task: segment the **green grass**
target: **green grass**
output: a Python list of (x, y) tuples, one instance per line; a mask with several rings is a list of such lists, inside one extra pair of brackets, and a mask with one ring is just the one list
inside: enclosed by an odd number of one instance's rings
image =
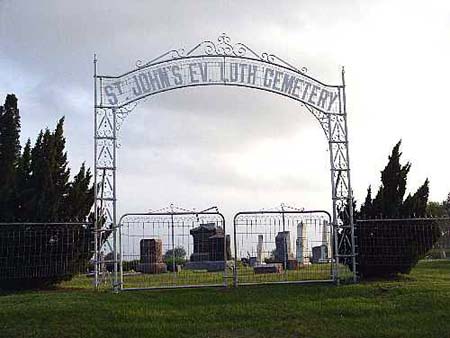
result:
[[(183, 270), (175, 274), (170, 272), (157, 274), (124, 273), (124, 288), (152, 288), (176, 286), (189, 285), (224, 285), (224, 276), (223, 272), (208, 272), (205, 270)], [(300, 268), (296, 270), (286, 270), (282, 273), (255, 274), (253, 268), (241, 266), (238, 267), (238, 275), (239, 283), (265, 283), (289, 281), (326, 280), (331, 280), (331, 264), (312, 264)], [(93, 279), (84, 275), (80, 275), (68, 282), (62, 284), (63, 287), (67, 287), (88, 288), (93, 286)], [(339, 268), (341, 277), (345, 277), (350, 278), (351, 274), (347, 267), (341, 265)], [(233, 281), (232, 275), (232, 271), (228, 269), (227, 274), (228, 278), (226, 280), (228, 285), (232, 285)], [(105, 288), (110, 287), (105, 284)]]
[[(128, 288), (159, 287), (189, 285), (213, 285), (224, 284), (224, 276), (223, 272), (210, 272), (199, 270), (183, 270), (177, 273), (148, 274), (124, 275), (124, 286)], [(287, 270), (281, 273), (255, 274), (253, 268), (249, 267), (239, 266), (238, 271), (239, 281), (242, 283), (253, 283), (272, 282), (287, 281), (310, 280), (324, 280), (331, 279), (331, 264), (313, 264), (294, 270)], [(228, 284), (232, 285), (232, 270), (227, 270), (227, 277)]]
[(329, 285), (278, 285), (247, 287), (235, 289), (203, 289), (125, 292), (115, 294), (106, 291), (96, 292), (91, 290), (89, 280), (79, 278), (52, 291), (33, 291), (0, 295), (0, 337), (7, 337), (182, 337), (450, 337), (450, 261), (421, 261), (411, 274), (394, 281), (374, 281), (336, 287)]

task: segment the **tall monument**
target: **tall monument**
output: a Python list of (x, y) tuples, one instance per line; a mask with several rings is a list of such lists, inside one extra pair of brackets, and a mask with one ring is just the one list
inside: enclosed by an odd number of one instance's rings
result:
[(305, 256), (307, 248), (306, 247), (306, 231), (305, 231), (303, 222), (299, 222), (297, 226), (296, 250), (296, 258), (298, 263), (303, 265), (306, 261)]

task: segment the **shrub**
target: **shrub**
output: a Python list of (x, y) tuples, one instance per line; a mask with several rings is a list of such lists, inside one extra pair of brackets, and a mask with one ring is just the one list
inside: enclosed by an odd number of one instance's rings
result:
[(166, 264), (172, 265), (175, 259), (175, 264), (180, 265), (185, 263), (186, 261), (186, 253), (185, 249), (181, 246), (177, 246), (179, 247), (175, 247), (172, 251), (172, 249), (167, 250), (165, 254), (164, 255), (163, 259)]
[(399, 273), (409, 273), (419, 260), (425, 257), (426, 253), (433, 247), (442, 235), (442, 229), (450, 225), (448, 221), (433, 219), (396, 219), (394, 220), (361, 220), (357, 222), (355, 230), (357, 249), (357, 262), (358, 266), (357, 270), (362, 278), (383, 277), (387, 277), (395, 275)]
[(87, 271), (94, 251), (94, 235), (91, 224), (60, 224), (56, 225), (44, 224), (13, 224), (0, 226), (0, 288), (7, 289), (37, 288), (51, 285), (71, 278), (75, 275)]

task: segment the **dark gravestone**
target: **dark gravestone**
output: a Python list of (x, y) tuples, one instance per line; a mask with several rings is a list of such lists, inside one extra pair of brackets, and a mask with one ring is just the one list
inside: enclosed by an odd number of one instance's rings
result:
[(272, 263), (268, 264), (260, 264), (256, 265), (253, 269), (255, 274), (277, 273), (279, 273), (283, 272), (283, 264), (281, 263)]
[[(190, 230), (190, 234), (193, 236), (194, 246), (194, 251), (189, 260), (193, 262), (200, 261), (224, 261), (224, 244), (226, 244), (226, 251), (227, 259), (231, 258), (230, 241), (230, 235), (225, 236), (223, 228), (219, 227), (214, 223), (208, 223), (206, 224), (202, 224), (198, 227)], [(226, 243), (223, 243), (225, 239)]]
[[(222, 261), (226, 260), (224, 257), (225, 254), (224, 249), (225, 247), (227, 259), (231, 258), (230, 241), (230, 236), (228, 235), (224, 236), (223, 232), (222, 234), (217, 234), (212, 236), (209, 238), (210, 242), (210, 255), (209, 260), (214, 261)], [(224, 243), (224, 238), (226, 241), (226, 243)]]
[(312, 248), (312, 263), (324, 263), (328, 261), (328, 247), (325, 245), (321, 245)]
[(166, 265), (163, 261), (162, 248), (162, 241), (158, 239), (142, 239), (140, 242), (140, 263), (138, 266), (138, 270), (144, 273), (149, 273), (154, 274), (168, 271)]
[(187, 262), (184, 267), (187, 269), (215, 271), (220, 271), (225, 269), (225, 263), (228, 258), (229, 260), (231, 256), (230, 243), (230, 236), (225, 234), (223, 228), (218, 226), (214, 223), (208, 223), (206, 224), (202, 224), (198, 227), (190, 230), (190, 234), (193, 236), (194, 250), (190, 257), (190, 262)]
[(198, 227), (190, 230), (190, 234), (192, 235), (194, 244), (194, 251), (190, 258), (190, 261), (210, 261), (210, 254), (211, 248), (210, 237), (216, 235), (218, 232), (218, 227), (213, 223), (209, 223), (207, 224), (202, 224)]
[(274, 257), (276, 262), (283, 263), (288, 261), (289, 260), (294, 258), (291, 252), (290, 233), (289, 231), (281, 231), (283, 232), (279, 232), (275, 238), (275, 242), (276, 246), (275, 253)]
[(295, 259), (290, 259), (288, 260), (287, 261), (287, 270), (297, 270), (298, 268), (298, 261)]

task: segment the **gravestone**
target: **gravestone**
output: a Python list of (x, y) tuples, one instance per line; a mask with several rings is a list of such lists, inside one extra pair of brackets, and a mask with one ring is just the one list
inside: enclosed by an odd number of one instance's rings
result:
[(202, 261), (206, 261), (210, 260), (210, 256), (211, 246), (210, 237), (215, 235), (218, 233), (218, 229), (214, 223), (209, 223), (205, 224), (202, 224), (198, 227), (190, 230), (190, 234), (192, 235), (193, 239), (194, 247), (194, 251), (191, 256), (190, 259), (191, 262)]
[[(225, 236), (223, 233), (219, 233), (214, 235), (209, 238), (210, 242), (210, 246), (209, 259), (211, 261), (223, 261), (225, 260), (224, 256), (225, 256), (224, 248), (226, 248), (226, 254), (227, 258), (231, 258), (230, 241), (230, 236), (228, 235)], [(223, 243), (225, 239), (226, 243)], [(226, 246), (223, 245), (226, 244)]]
[(284, 262), (294, 258), (291, 252), (290, 232), (288, 231), (281, 231), (283, 232), (278, 232), (277, 236), (275, 238), (275, 242), (276, 246), (275, 253), (274, 257), (276, 262), (284, 263)]
[(289, 270), (297, 270), (299, 265), (298, 261), (295, 259), (290, 259), (288, 260), (287, 261), (287, 265), (286, 269)]
[(261, 264), (262, 262), (262, 257), (263, 239), (263, 235), (258, 235), (257, 250), (256, 262), (257, 264)]
[(312, 248), (312, 263), (324, 263), (328, 262), (328, 247), (325, 245), (321, 245)]
[(220, 271), (225, 269), (225, 261), (231, 258), (230, 240), (230, 236), (225, 234), (223, 228), (213, 223), (205, 223), (207, 224), (202, 224), (198, 227), (190, 230), (190, 234), (192, 235), (194, 244), (194, 251), (190, 257), (190, 262), (187, 262), (184, 267), (187, 269), (215, 271)]
[(193, 236), (194, 246), (194, 251), (190, 258), (190, 262), (201, 261), (221, 261), (225, 260), (224, 244), (225, 244), (227, 260), (231, 257), (230, 240), (230, 235), (225, 236), (223, 228), (218, 226), (214, 223), (208, 223), (206, 224), (202, 224), (198, 227), (190, 230), (190, 234)]
[(303, 222), (301, 222), (297, 224), (297, 229), (296, 250), (296, 257), (299, 264), (303, 264), (305, 263), (306, 243), (306, 231), (305, 231)]
[(282, 273), (283, 271), (283, 264), (281, 263), (272, 263), (268, 264), (260, 264), (256, 265), (253, 269), (255, 274), (277, 273)]
[(137, 270), (144, 273), (155, 274), (160, 273), (167, 272), (167, 265), (163, 262), (162, 247), (162, 241), (159, 239), (142, 239), (140, 242), (140, 262), (138, 265)]

